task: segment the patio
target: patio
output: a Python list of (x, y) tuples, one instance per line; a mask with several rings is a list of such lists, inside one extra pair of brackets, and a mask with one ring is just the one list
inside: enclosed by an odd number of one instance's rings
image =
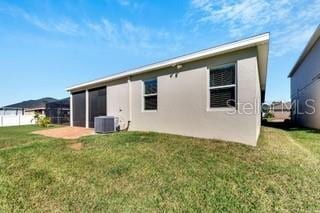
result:
[(67, 139), (77, 139), (81, 137), (95, 134), (94, 130), (92, 129), (85, 128), (81, 127), (62, 127), (58, 128), (54, 128), (52, 129), (38, 130), (31, 133), (38, 134), (49, 137)]

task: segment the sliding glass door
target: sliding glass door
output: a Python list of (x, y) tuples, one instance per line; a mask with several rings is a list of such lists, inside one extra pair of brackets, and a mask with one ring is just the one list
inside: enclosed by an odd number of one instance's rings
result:
[(92, 128), (94, 127), (94, 118), (98, 116), (105, 116), (106, 114), (107, 109), (106, 108), (106, 87), (99, 87), (101, 88), (97, 88), (89, 90), (89, 127)]

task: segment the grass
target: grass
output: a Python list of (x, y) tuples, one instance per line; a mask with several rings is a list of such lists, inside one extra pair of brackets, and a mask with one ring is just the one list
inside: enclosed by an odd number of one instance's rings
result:
[(320, 159), (320, 139), (319, 134), (320, 136), (320, 131), (318, 130), (314, 130), (301, 128), (299, 129), (292, 129), (290, 130), (290, 134), (294, 137), (297, 142), (306, 149), (308, 150), (319, 159)]
[[(0, 128), (0, 208), (4, 211), (137, 211), (224, 211), (228, 212), (249, 211), (277, 212), (284, 211), (304, 211), (311, 212), (320, 210), (320, 141), (320, 133), (298, 129), (289, 131), (267, 127), (263, 128), (257, 148), (238, 144), (221, 142), (165, 134), (132, 132), (83, 137), (77, 141), (55, 139), (29, 134), (39, 127), (27, 126), (21, 127)], [(70, 148), (70, 143), (80, 142), (84, 147), (79, 151)]]

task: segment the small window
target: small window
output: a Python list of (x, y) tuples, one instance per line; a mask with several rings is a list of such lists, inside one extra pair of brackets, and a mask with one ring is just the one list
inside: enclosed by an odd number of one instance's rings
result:
[(217, 68), (211, 69), (210, 71), (209, 88), (210, 104), (210, 108), (234, 107), (236, 106), (236, 71), (235, 64), (231, 64), (233, 65), (228, 65)]
[(148, 80), (144, 81), (144, 110), (157, 110), (157, 79), (150, 79), (152, 80)]

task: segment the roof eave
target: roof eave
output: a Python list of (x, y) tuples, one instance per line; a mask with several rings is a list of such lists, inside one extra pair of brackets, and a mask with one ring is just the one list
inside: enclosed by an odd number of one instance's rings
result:
[(299, 57), (297, 61), (291, 70), (288, 76), (288, 78), (291, 78), (295, 72), (296, 72), (299, 67), (303, 62), (305, 58), (313, 47), (318, 40), (319, 40), (320, 36), (320, 26), (319, 24), (317, 28), (309, 40), (307, 44)]

